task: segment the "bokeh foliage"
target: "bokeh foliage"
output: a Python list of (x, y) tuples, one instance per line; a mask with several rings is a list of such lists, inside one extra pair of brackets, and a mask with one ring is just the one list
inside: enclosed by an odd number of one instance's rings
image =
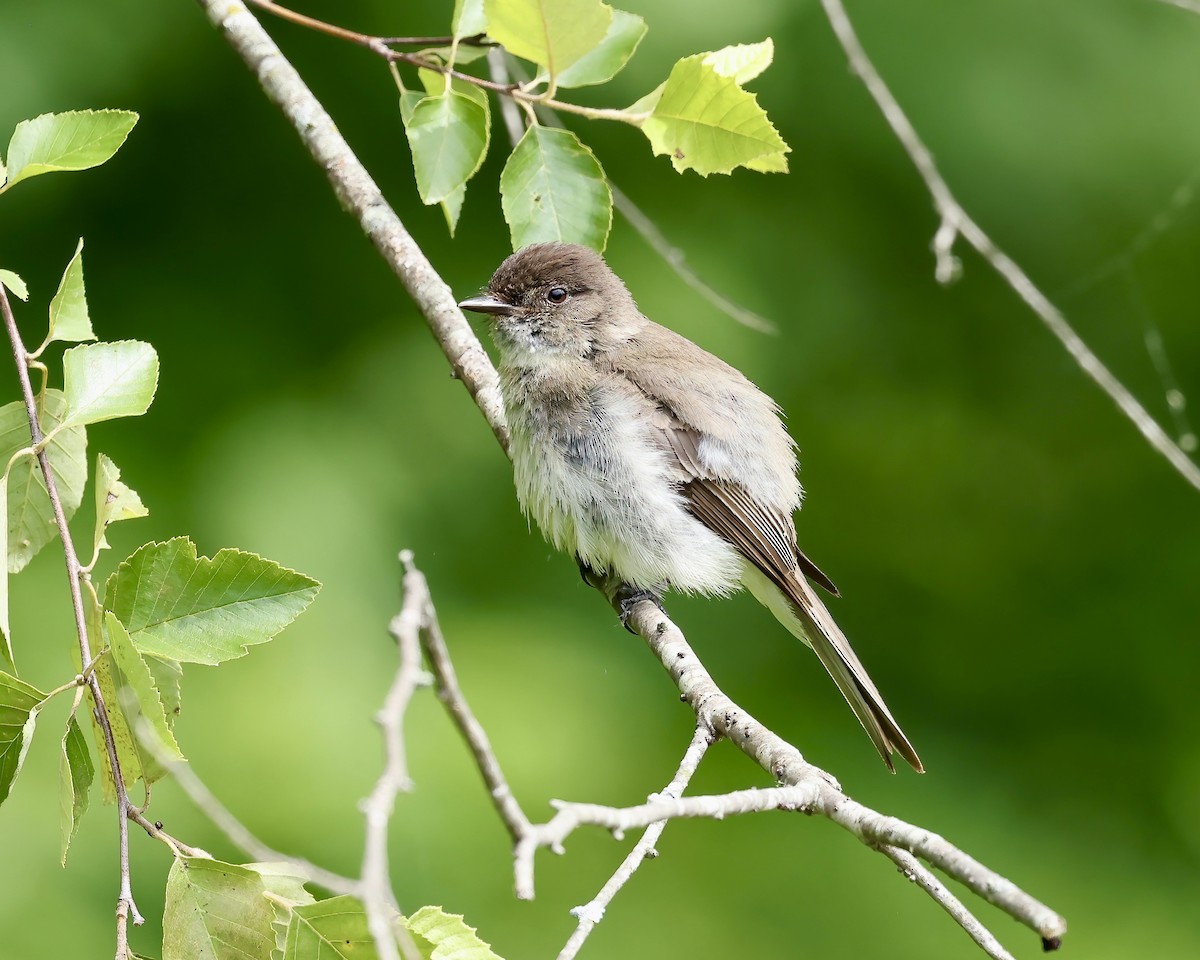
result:
[[(727, 691), (841, 777), (856, 798), (934, 827), (1050, 901), (1073, 925), (1065, 948), (1089, 959), (1200, 953), (1196, 633), (1200, 502), (1084, 379), (1016, 299), (973, 255), (957, 287), (937, 287), (927, 246), (936, 224), (919, 182), (839, 51), (816, 3), (623, 3), (651, 26), (632, 62), (611, 84), (576, 94), (601, 106), (633, 102), (685, 54), (773, 36), (777, 55), (754, 88), (792, 149), (789, 176), (680, 177), (632, 129), (580, 123), (603, 166), (719, 288), (780, 324), (777, 338), (734, 327), (677, 280), (618, 217), (607, 252), (646, 312), (733, 361), (782, 402), (799, 441), (809, 502), (799, 520), (802, 545), (844, 589), (835, 611), (928, 765), (929, 775), (888, 777), (817, 663), (749, 600), (673, 602), (669, 607)], [(91, 429), (155, 513), (110, 532), (115, 554), (188, 530), (203, 555), (233, 544), (323, 580), (322, 598), (282, 638), (215, 672), (193, 667), (177, 732), (199, 774), (269, 842), (350, 872), (360, 856), (358, 802), (376, 776), (381, 749), (370, 721), (395, 661), (384, 627), (398, 605), (397, 549), (411, 546), (428, 575), (462, 680), (529, 810), (551, 796), (627, 804), (662, 786), (689, 738), (689, 718), (656, 665), (517, 513), (507, 463), (399, 287), (343, 213), (286, 126), (193, 4), (59, 1), (0, 13), (0, 128), (46, 111), (118, 105), (143, 117), (118, 159), (86, 176), (26, 184), (6, 199), (0, 261), (19, 271), (43, 305), (83, 235), (91, 316), (108, 337), (150, 340), (163, 361), (156, 406), (137, 423)], [(859, 3), (849, 5), (865, 43), (971, 213), (1020, 261), (1155, 412), (1166, 416), (1161, 387), (1141, 342), (1147, 318), (1160, 330), (1186, 395), (1200, 397), (1200, 336), (1195, 321), (1199, 210), (1185, 203), (1133, 266), (1095, 275), (1146, 226), (1200, 162), (1193, 92), (1200, 77), (1200, 16), (1139, 0)], [(826, 824), (784, 816), (676, 825), (594, 934), (588, 956), (739, 955), (850, 957), (963, 957), (972, 950), (958, 929), (870, 853)], [(564, 858), (540, 858), (538, 901), (512, 901), (507, 842), (460, 744), (429, 697), (409, 717), (415, 794), (401, 803), (393, 845), (398, 892), (406, 906), (437, 902), (466, 915), (503, 957), (552, 956), (574, 924), (565, 910), (589, 899), (623, 853), (608, 836), (574, 836)], [(0, 819), (0, 954), (17, 958), (107, 954), (117, 879), (110, 808), (92, 804), (62, 872), (56, 808), (57, 742), (36, 743)], [(268, 23), (457, 293), (476, 291), (509, 248), (490, 157), (474, 180), (453, 241), (438, 210), (419, 203), (391, 79), (368, 54), (280, 23)], [(46, 549), (12, 585), (13, 634), (45, 638), (21, 654), (22, 674), (44, 688), (72, 668), (61, 559)], [(379, 34), (443, 32), (450, 6), (312, 2), (305, 11)], [(171, 831), (226, 858), (235, 854), (165, 782), (154, 806)], [(160, 917), (167, 851), (134, 836), (134, 885), (143, 914)], [(703, 769), (698, 789), (726, 790), (757, 780), (752, 766), (725, 747)], [(1000, 919), (997, 932), (1024, 957), (1039, 954), (1035, 938)], [(134, 944), (157, 951), (153, 919)]]

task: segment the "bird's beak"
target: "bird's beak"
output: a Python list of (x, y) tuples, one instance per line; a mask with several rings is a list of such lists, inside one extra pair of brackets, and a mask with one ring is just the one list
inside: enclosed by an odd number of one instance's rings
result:
[(485, 314), (501, 316), (513, 316), (517, 311), (517, 307), (489, 294), (482, 294), (462, 301), (457, 305), (462, 309)]

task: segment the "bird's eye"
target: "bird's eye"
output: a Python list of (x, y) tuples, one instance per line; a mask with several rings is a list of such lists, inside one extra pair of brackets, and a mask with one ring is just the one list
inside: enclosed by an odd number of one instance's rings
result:
[(547, 298), (551, 303), (560, 304), (567, 300), (568, 292), (564, 287), (554, 287), (549, 290), (547, 294)]

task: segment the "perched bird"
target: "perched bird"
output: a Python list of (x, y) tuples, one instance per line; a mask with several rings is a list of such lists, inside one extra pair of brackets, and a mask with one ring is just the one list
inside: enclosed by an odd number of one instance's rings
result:
[(483, 294), (464, 300), (459, 307), (490, 315), (511, 436), (510, 451), (519, 503), (556, 547), (574, 555), (581, 566), (657, 597), (666, 589), (722, 596), (744, 586), (792, 633), (813, 649), (888, 765), (894, 751), (920, 772), (921, 761), (809, 580), (837, 595), (836, 586), (798, 549), (792, 516), (801, 502), (795, 444), (782, 425), (778, 406), (737, 370), (680, 335), (643, 317), (627, 288), (594, 250), (572, 244), (544, 243), (523, 248), (500, 264)]

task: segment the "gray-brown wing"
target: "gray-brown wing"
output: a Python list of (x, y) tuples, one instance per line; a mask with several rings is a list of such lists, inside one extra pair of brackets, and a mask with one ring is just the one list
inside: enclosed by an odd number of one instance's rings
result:
[(707, 526), (735, 546), (762, 571), (773, 579), (790, 577), (797, 566), (808, 577), (835, 596), (840, 596), (837, 587), (797, 546), (794, 526), (791, 517), (755, 501), (739, 484), (712, 478), (701, 462), (698, 449), (699, 435), (695, 430), (682, 424), (668, 411), (663, 411), (665, 422), (661, 424), (665, 438), (684, 471), (683, 492), (693, 513)]

